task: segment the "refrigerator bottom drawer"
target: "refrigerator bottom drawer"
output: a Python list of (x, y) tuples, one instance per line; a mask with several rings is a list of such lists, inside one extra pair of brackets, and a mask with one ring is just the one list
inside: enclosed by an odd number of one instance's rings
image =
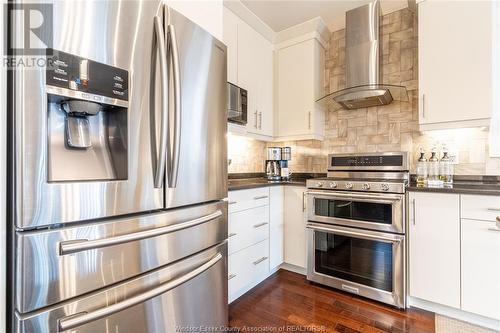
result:
[(227, 238), (227, 202), (217, 202), (197, 206), (122, 218), (117, 218), (95, 223), (43, 231), (18, 232), (17, 236), (16, 293), (16, 310), (21, 313), (28, 313), (114, 284), (158, 268), (220, 243)]
[(16, 314), (16, 332), (50, 333), (59, 332), (85, 333), (106, 332), (133, 332), (150, 333), (188, 331), (193, 327), (214, 328), (212, 332), (223, 331), (228, 322), (227, 301), (227, 242), (221, 244), (178, 262), (120, 284), (59, 305), (30, 314), (22, 315)]

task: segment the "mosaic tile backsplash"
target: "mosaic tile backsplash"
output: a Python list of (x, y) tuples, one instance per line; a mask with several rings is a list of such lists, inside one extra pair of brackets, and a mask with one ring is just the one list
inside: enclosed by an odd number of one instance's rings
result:
[[(272, 146), (292, 146), (292, 159), (290, 166), (292, 172), (325, 172), (328, 153), (351, 153), (397, 151), (409, 151), (412, 157), (411, 171), (415, 173), (415, 166), (420, 146), (428, 152), (434, 144), (439, 148), (444, 144), (457, 153), (459, 165), (455, 165), (455, 174), (464, 175), (500, 175), (500, 159), (489, 158), (488, 145), (489, 132), (487, 128), (477, 128), (422, 132), (418, 131), (418, 53), (417, 20), (414, 14), (406, 8), (383, 16), (381, 22), (381, 64), (382, 82), (406, 86), (408, 93), (408, 101), (396, 101), (386, 106), (354, 110), (327, 111), (325, 118), (325, 141), (310, 140), (274, 143), (254, 140), (233, 135), (228, 138), (228, 153), (233, 162), (229, 167), (229, 173), (246, 172), (264, 172), (265, 148)], [(345, 87), (345, 29), (332, 33), (326, 53), (325, 84), (325, 92), (333, 92)]]

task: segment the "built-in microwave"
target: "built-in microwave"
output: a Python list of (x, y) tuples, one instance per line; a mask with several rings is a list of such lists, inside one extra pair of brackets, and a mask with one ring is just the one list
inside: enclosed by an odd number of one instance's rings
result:
[(247, 90), (246, 90), (228, 82), (228, 122), (235, 123), (241, 125), (246, 125), (247, 121)]

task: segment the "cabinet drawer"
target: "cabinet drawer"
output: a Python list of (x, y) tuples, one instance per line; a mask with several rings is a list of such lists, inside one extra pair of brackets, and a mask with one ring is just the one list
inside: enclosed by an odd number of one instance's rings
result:
[(269, 206), (262, 206), (255, 208), (229, 214), (229, 224), (228, 228), (229, 246), (229, 255), (240, 250), (269, 238)]
[(270, 188), (266, 187), (252, 189), (242, 190), (230, 191), (228, 195), (229, 199), (229, 209), (228, 207), (230, 213), (244, 210), (269, 204), (269, 189)]
[(228, 277), (229, 281), (228, 285), (229, 291), (229, 302), (231, 302), (263, 280), (269, 272), (269, 244), (268, 239), (230, 255), (228, 261)]
[(482, 220), (487, 221), (496, 221), (496, 217), (500, 217), (500, 196), (493, 196), (471, 195), (461, 195), (461, 218), (470, 219)]

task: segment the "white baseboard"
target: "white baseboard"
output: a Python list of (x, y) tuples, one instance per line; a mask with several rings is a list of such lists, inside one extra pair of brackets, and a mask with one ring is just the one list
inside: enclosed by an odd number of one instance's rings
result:
[(286, 263), (282, 263), (279, 267), (280, 268), (303, 275), (307, 275), (307, 273), (306, 268), (298, 266), (291, 264)]
[(490, 329), (500, 331), (500, 321), (490, 318), (463, 311), (459, 309), (449, 307), (444, 305), (438, 304), (420, 299), (413, 297), (408, 297), (408, 306), (422, 309), (436, 313), (445, 316), (453, 318)]

